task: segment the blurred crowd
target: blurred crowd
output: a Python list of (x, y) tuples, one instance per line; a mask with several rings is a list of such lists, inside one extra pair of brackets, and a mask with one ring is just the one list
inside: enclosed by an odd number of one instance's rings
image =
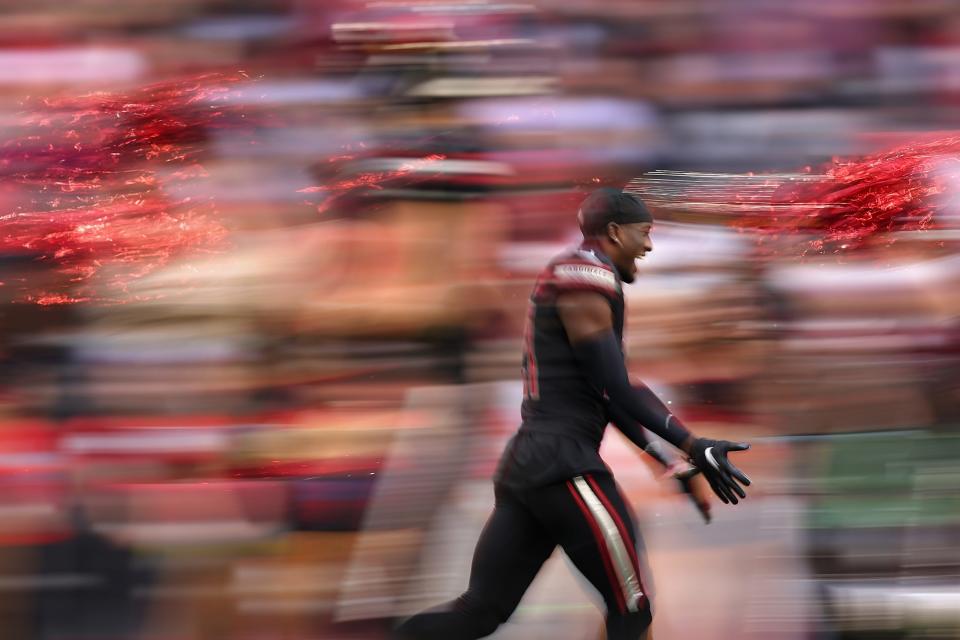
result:
[[(577, 241), (576, 206), (589, 189), (668, 169), (723, 186), (752, 173), (813, 171), (835, 157), (863, 155), (960, 126), (960, 6), (953, 0), (712, 1), (463, 0), (95, 0), (14, 2), (0, 1), (0, 203), (0, 627), (5, 638), (378, 639), (397, 617), (458, 593), (465, 585), (470, 551), (493, 499), (489, 479), (499, 449), (518, 424), (520, 336), (532, 280), (551, 256)], [(960, 247), (956, 193), (947, 191), (936, 230), (885, 234), (853, 253), (803, 252), (799, 235), (759, 240), (718, 212), (679, 197), (655, 205), (654, 249), (627, 295), (629, 365), (701, 433), (754, 442), (743, 466), (757, 485), (747, 501), (704, 528), (627, 443), (611, 432), (604, 449), (638, 511), (659, 588), (654, 636), (714, 638), (960, 637), (958, 456), (960, 452)], [(203, 108), (223, 109), (233, 126), (187, 121), (192, 172), (175, 164), (179, 143), (115, 168), (142, 177), (123, 183), (123, 202), (149, 199), (172, 228), (123, 211), (124, 227), (96, 216), (74, 223), (62, 205), (73, 183), (24, 180), (31, 171), (75, 162), (39, 153), (77, 135), (96, 146), (97, 132), (49, 128), (25, 135), (24, 120), (44, 122), (45, 97), (130, 94), (147, 85), (190, 80), (225, 90)], [(557, 558), (498, 638), (592, 638), (600, 619), (586, 594)], [(74, 237), (102, 223), (97, 249), (65, 270), (67, 250), (45, 250), (60, 219)], [(200, 247), (170, 235), (195, 223), (200, 199), (216, 239)], [(162, 261), (137, 249), (164, 234)], [(140, 127), (118, 98), (117, 128)], [(134, 258), (107, 265), (103, 257), (121, 252)]]

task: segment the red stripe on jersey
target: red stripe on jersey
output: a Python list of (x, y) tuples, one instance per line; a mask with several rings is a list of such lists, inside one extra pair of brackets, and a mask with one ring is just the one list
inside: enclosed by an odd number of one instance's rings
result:
[(531, 303), (528, 309), (528, 315), (524, 335), (525, 367), (524, 375), (525, 389), (525, 395), (534, 399), (539, 399), (539, 394), (538, 367), (535, 354), (534, 336), (535, 328), (534, 323), (536, 310), (536, 306)]

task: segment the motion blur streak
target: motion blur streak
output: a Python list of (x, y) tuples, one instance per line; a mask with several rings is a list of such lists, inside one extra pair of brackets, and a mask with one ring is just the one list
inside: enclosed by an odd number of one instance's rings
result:
[[(619, 437), (608, 436), (604, 451), (639, 517), (655, 581), (654, 638), (778, 640), (820, 638), (956, 638), (960, 632), (958, 456), (960, 444), (960, 184), (958, 178), (960, 16), (951, 2), (726, 0), (717, 2), (342, 0), (0, 2), (0, 503), (0, 636), (13, 639), (380, 640), (399, 617), (457, 595), (465, 586), (471, 550), (490, 508), (492, 464), (519, 421), (521, 332), (532, 279), (550, 257), (577, 240), (576, 207), (587, 188), (623, 184), (649, 201), (657, 221), (629, 303), (626, 338), (631, 368), (701, 435), (754, 443), (739, 463), (755, 482), (748, 499), (734, 510), (717, 510), (710, 526)], [(602, 623), (591, 598), (557, 553), (497, 640), (594, 638)]]

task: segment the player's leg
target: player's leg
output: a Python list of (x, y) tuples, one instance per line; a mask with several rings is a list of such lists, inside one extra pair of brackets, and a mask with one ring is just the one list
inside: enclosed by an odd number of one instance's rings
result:
[(452, 602), (416, 615), (401, 624), (395, 637), (399, 640), (472, 640), (489, 635), (512, 615), (523, 595), (546, 560), (555, 549), (555, 542), (542, 525), (509, 491), (498, 489), (495, 508), (481, 534), (474, 553), (468, 590)]
[(644, 588), (637, 550), (637, 538), (632, 515), (609, 474), (587, 474), (545, 489), (537, 513), (578, 569), (603, 597), (607, 608), (606, 621), (607, 640), (638, 640), (644, 638), (652, 618), (649, 598)]

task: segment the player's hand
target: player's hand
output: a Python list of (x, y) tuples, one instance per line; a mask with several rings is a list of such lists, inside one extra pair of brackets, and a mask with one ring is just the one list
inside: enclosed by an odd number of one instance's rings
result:
[(689, 462), (678, 460), (669, 466), (664, 476), (676, 481), (680, 490), (689, 497), (707, 524), (711, 519), (710, 491), (699, 470)]
[(749, 478), (727, 459), (728, 452), (737, 451), (743, 451), (749, 449), (750, 445), (745, 443), (736, 443), (723, 440), (715, 440), (704, 438), (697, 438), (690, 449), (691, 462), (699, 469), (708, 482), (714, 493), (725, 503), (738, 504), (738, 498), (743, 499), (746, 495), (741, 485), (748, 487), (751, 483)]
[(680, 485), (683, 492), (687, 494), (707, 524), (711, 521), (710, 490), (707, 483), (696, 467), (692, 467), (689, 471), (677, 475), (676, 478)]

